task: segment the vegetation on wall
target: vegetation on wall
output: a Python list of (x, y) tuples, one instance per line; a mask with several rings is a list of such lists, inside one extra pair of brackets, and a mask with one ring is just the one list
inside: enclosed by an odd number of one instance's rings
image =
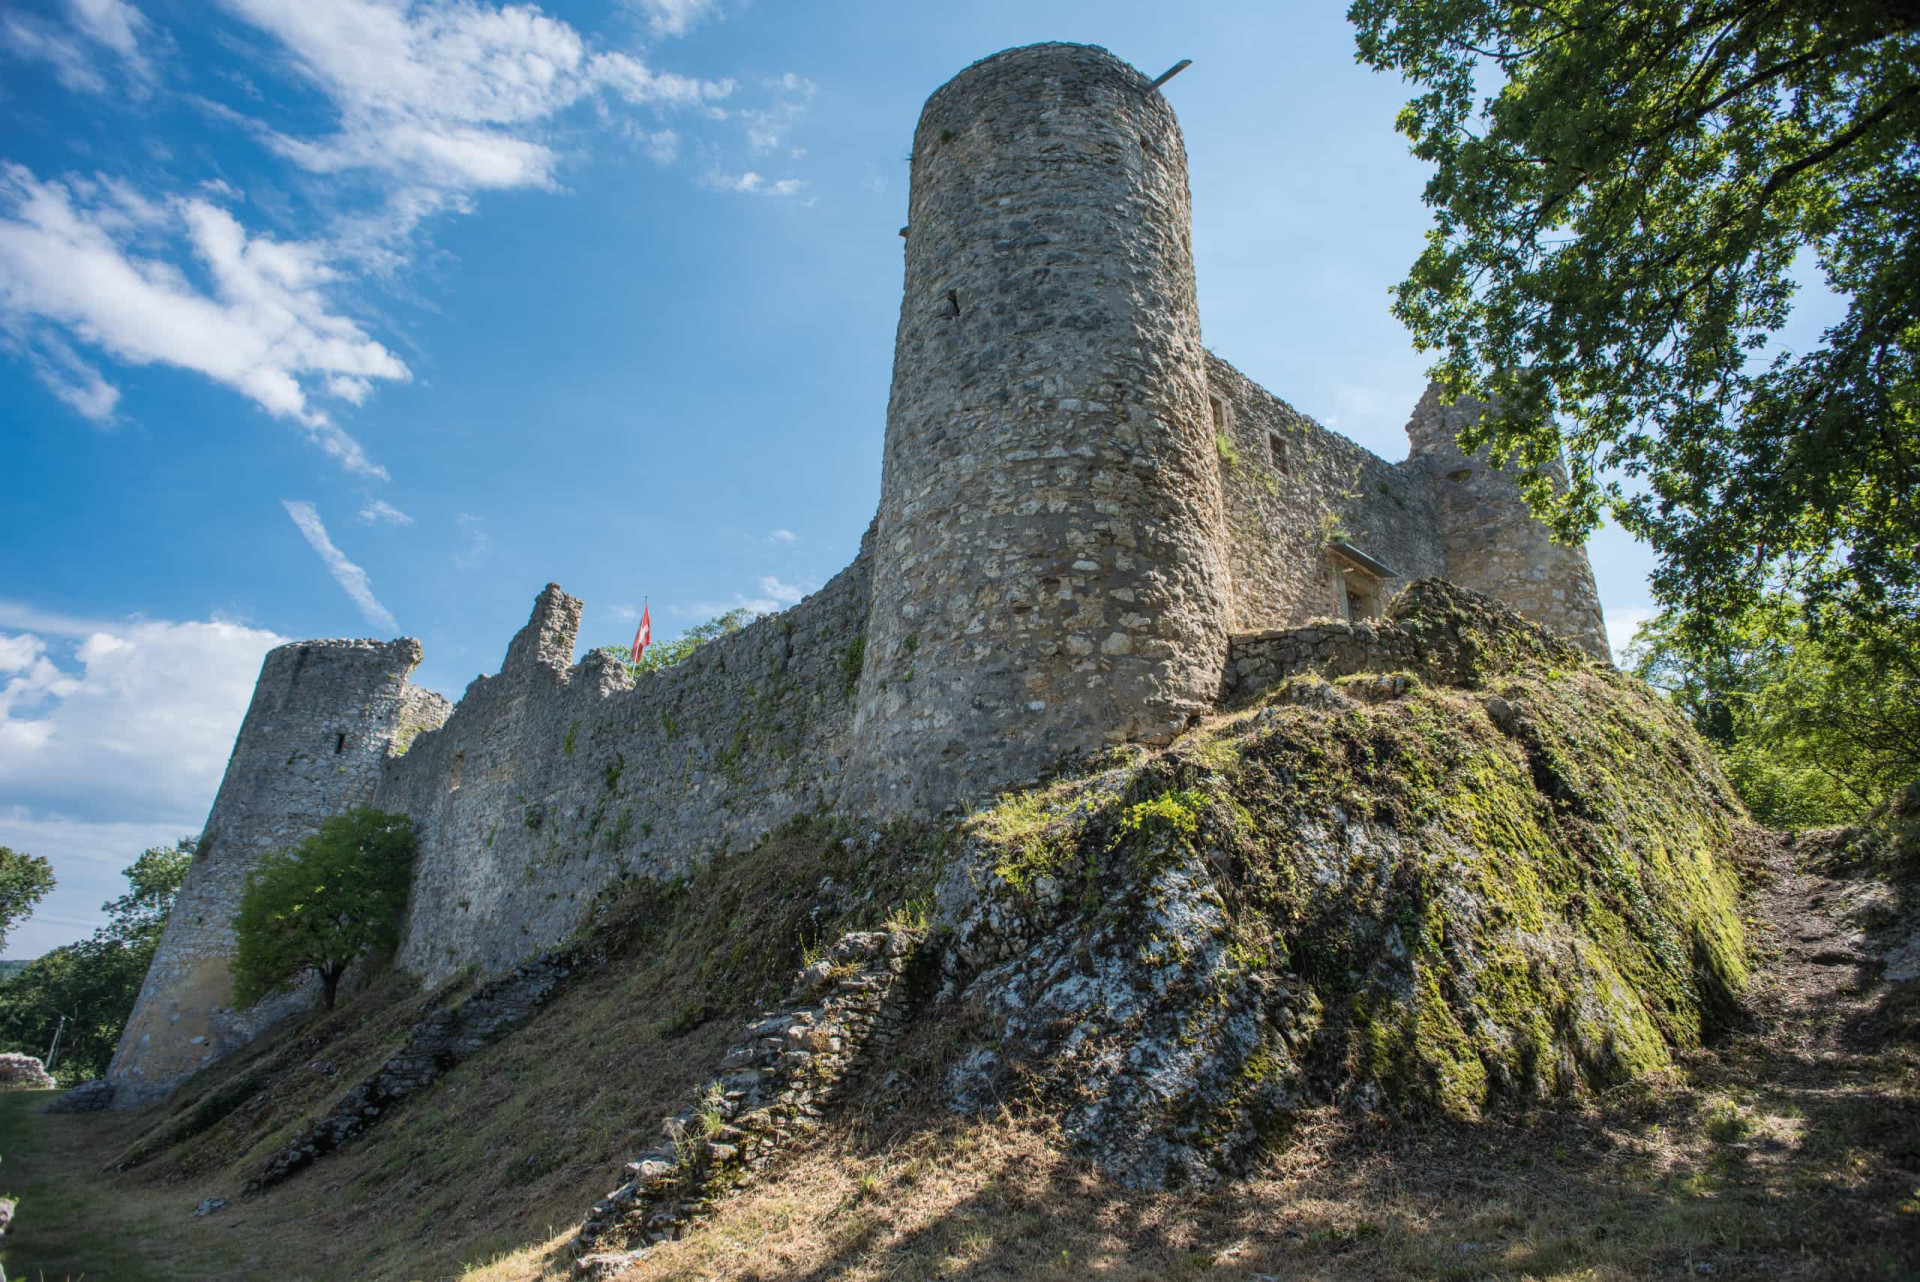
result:
[(630, 646), (610, 645), (598, 647), (598, 651), (612, 655), (626, 664), (630, 677), (678, 664), (707, 642), (740, 630), (760, 616), (746, 607), (738, 607), (690, 628), (679, 638), (650, 645), (638, 662), (632, 661)]
[(392, 950), (398, 939), (399, 917), (406, 904), (417, 840), (408, 817), (359, 807), (323, 821), (317, 832), (291, 851), (270, 852), (250, 871), (235, 919), (234, 1001), (244, 1007), (273, 992), (287, 989), (310, 974), (320, 978), (324, 1009), (333, 1009), (339, 982), (349, 965), (363, 957)]
[[(1435, 170), (1424, 195), (1435, 216), (1425, 250), (1396, 291), (1396, 307), (1448, 392), (1500, 398), (1504, 413), (1467, 431), (1462, 444), (1513, 454), (1532, 474), (1528, 501), (1566, 537), (1583, 536), (1607, 511), (1660, 554), (1654, 587), (1684, 626), (1709, 633), (1782, 584), (1814, 608), (1885, 621), (1920, 614), (1920, 14), (1920, 6), (1880, 0), (1754, 4), (1744, 0), (1641, 0), (1544, 6), (1500, 0), (1354, 0), (1360, 59), (1415, 86), (1398, 126)], [(1786, 327), (1804, 268), (1815, 264), (1845, 311), (1814, 343), (1753, 361)], [(1572, 484), (1556, 495), (1545, 470), (1566, 452)]]
[(55, 949), (25, 965), (0, 991), (0, 1049), (45, 1057), (58, 1030), (61, 1048), (51, 1071), (65, 1084), (103, 1076), (138, 993), (195, 849), (195, 839), (186, 836), (173, 846), (149, 848), (125, 871), (129, 892), (102, 906), (109, 922), (87, 939)]

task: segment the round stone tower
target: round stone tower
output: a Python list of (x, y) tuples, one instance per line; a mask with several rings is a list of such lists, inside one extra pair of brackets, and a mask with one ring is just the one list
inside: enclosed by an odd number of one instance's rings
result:
[(889, 406), (875, 547), (873, 601), (860, 686), (849, 800), (878, 814), (925, 812), (1030, 778), (1061, 758), (1127, 740), (1162, 742), (1215, 702), (1224, 655), (1227, 588), (1219, 466), (1207, 395), (1190, 242), (1190, 207), (1183, 139), (1171, 107), (1140, 73), (1099, 47), (1053, 43), (1008, 50), (970, 66), (929, 98), (915, 130), (903, 300)]
[(1612, 661), (1594, 577), (1584, 545), (1554, 543), (1546, 526), (1533, 516), (1515, 478), (1490, 462), (1484, 449), (1469, 457), (1457, 445), (1457, 434), (1485, 414), (1486, 405), (1473, 399), (1444, 402), (1436, 385), (1428, 387), (1407, 426), (1412, 458), (1424, 461), (1430, 473), (1445, 550), (1446, 576), (1452, 582), (1503, 601), (1529, 619), (1602, 660)]
[(451, 710), (443, 697), (411, 685), (407, 678), (423, 657), (419, 641), (301, 641), (269, 651), (195, 855), (108, 1071), (116, 1108), (141, 1107), (311, 1001), (312, 990), (268, 998), (246, 1010), (233, 1010), (230, 960), (234, 950), (233, 921), (249, 872), (265, 852), (294, 846), (342, 809), (371, 802), (388, 755), (405, 749), (416, 734), (440, 726)]

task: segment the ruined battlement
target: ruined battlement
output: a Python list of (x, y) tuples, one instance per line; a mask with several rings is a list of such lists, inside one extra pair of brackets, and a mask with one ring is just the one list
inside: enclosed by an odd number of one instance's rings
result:
[[(1256, 676), (1320, 663), (1337, 649), (1427, 643), (1373, 624), (1409, 582), (1441, 579), (1476, 590), (1603, 661), (1606, 643), (1585, 549), (1552, 544), (1506, 472), (1460, 452), (1453, 437), (1481, 408), (1423, 397), (1409, 424), (1410, 457), (1391, 463), (1316, 423), (1201, 346), (1184, 144), (1171, 106), (1142, 74), (1098, 47), (1047, 43), (999, 53), (967, 68), (930, 98), (915, 129), (902, 292), (877, 515), (855, 561), (817, 594), (636, 680), (605, 654), (574, 662), (582, 602), (549, 583), (495, 675), (474, 680), (456, 707), (406, 681), (421, 655), (417, 642), (303, 642), (269, 654), (205, 835), (111, 1072), (124, 1104), (150, 1098), (303, 1002), (299, 994), (239, 1013), (228, 1009), (231, 918), (247, 870), (263, 851), (293, 845), (339, 809), (366, 803), (410, 815), (422, 842), (398, 964), (432, 984), (471, 966), (493, 974), (569, 935), (598, 892), (620, 877), (669, 877), (803, 813), (829, 809), (882, 821), (972, 804), (1106, 745), (1167, 742)], [(1330, 625), (1306, 641), (1281, 634), (1315, 619)]]

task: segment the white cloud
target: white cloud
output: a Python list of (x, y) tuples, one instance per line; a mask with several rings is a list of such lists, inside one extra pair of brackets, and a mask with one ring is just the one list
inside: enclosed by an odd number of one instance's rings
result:
[[(773, 104), (766, 108), (742, 108), (737, 115), (745, 123), (749, 147), (756, 152), (771, 151), (781, 146), (788, 133), (809, 110), (818, 87), (811, 81), (792, 72), (767, 82), (766, 87), (776, 96)], [(796, 159), (805, 154), (803, 150), (794, 150), (791, 155)]]
[(798, 536), (790, 530), (781, 528), (769, 531), (768, 540), (775, 543), (791, 544), (797, 541)]
[(297, 527), (331, 574), (369, 623), (389, 635), (398, 632), (397, 622), (391, 614), (374, 596), (366, 572), (346, 557), (333, 543), (314, 506), (307, 502), (283, 500), (283, 506)]
[[(318, 245), (249, 235), (228, 211), (197, 197), (155, 203), (109, 181), (41, 181), (21, 165), (0, 165), (0, 314), (13, 332), (39, 336), (55, 328), (132, 364), (167, 364), (201, 373), (246, 395), (271, 414), (296, 420), (316, 443), (350, 472), (385, 477), (355, 439), (309, 402), (313, 390), (302, 378), (408, 379), (407, 367), (350, 319), (330, 309), (326, 291), (338, 279)], [(163, 236), (180, 240), (202, 270), (209, 288), (202, 288), (171, 262), (134, 253), (129, 241)], [(96, 389), (82, 376), (63, 398), (113, 407), (104, 379)], [(33, 344), (42, 353), (58, 352), (65, 340), (53, 335)]]
[(717, 17), (720, 13), (719, 0), (633, 0), (633, 6), (647, 19), (650, 30), (657, 36), (678, 36), (686, 34), (692, 27), (708, 17)]
[(66, 0), (66, 26), (26, 13), (10, 13), (0, 25), (0, 43), (18, 57), (47, 62), (62, 85), (79, 92), (103, 93), (113, 86), (100, 65), (99, 52), (110, 52), (126, 72), (126, 88), (139, 98), (149, 93), (154, 76), (152, 64), (140, 46), (152, 29), (137, 8), (120, 0)]
[(429, 204), (442, 208), (469, 191), (552, 186), (559, 155), (540, 135), (541, 126), (580, 101), (605, 90), (630, 104), (691, 105), (727, 96), (733, 84), (654, 72), (631, 55), (593, 50), (574, 28), (529, 6), (492, 7), (464, 0), (403, 4), (382, 0), (224, 0), (230, 10), (284, 44), (298, 72), (331, 99), (339, 118), (336, 132), (311, 140), (269, 132), (269, 143), (296, 164), (322, 174), (362, 168), (390, 173), (412, 194), (435, 193)]
[(37, 344), (29, 340), (13, 339), (7, 345), (25, 356), (36, 378), (56, 397), (89, 421), (102, 425), (112, 424), (120, 395), (119, 390), (108, 382), (96, 367), (82, 358), (55, 335), (42, 335)]
[(461, 536), (461, 545), (452, 558), (456, 569), (466, 570), (474, 568), (484, 560), (491, 551), (492, 537), (486, 532), (481, 518), (467, 513), (461, 513), (456, 516), (456, 524)]
[(15, 603), (0, 603), (0, 627), (33, 626), (36, 632), (0, 633), (0, 822), (0, 844), (44, 856), (53, 864), (57, 886), (29, 920), (8, 933), (7, 955), (27, 958), (83, 936), (101, 922), (100, 904), (126, 890), (119, 874), (143, 849), (198, 831), (218, 785), (266, 652), (287, 638), (228, 621), (81, 620)]
[(790, 197), (801, 195), (806, 183), (797, 179), (770, 180), (756, 171), (748, 171), (735, 175), (713, 170), (703, 180), (703, 184), (715, 190), (744, 194)]
[(771, 574), (758, 579), (758, 595), (751, 597), (737, 591), (729, 602), (696, 602), (686, 605), (668, 607), (675, 615), (705, 620), (736, 609), (745, 609), (756, 616), (777, 613), (798, 602), (820, 585), (811, 583), (790, 584)]
[(785, 604), (793, 604), (799, 602), (806, 594), (808, 589), (792, 584), (785, 583), (775, 576), (763, 576), (759, 582), (760, 590), (769, 598)]
[[(199, 830), (206, 806), (182, 810), (177, 818), (129, 821), (96, 821), (55, 813), (42, 813), (21, 805), (0, 806), (0, 845), (49, 859), (57, 885), (28, 919), (7, 932), (6, 953), (9, 958), (28, 959), (83, 937), (107, 920), (100, 906), (128, 889), (120, 873), (148, 847), (170, 844)], [(212, 793), (193, 800), (210, 804)]]
[(606, 608), (609, 616), (617, 622), (637, 622), (639, 615), (639, 610), (627, 604), (615, 604)]
[(374, 500), (358, 514), (361, 520), (370, 524), (387, 523), (402, 526), (412, 526), (415, 522), (410, 515), (383, 500)]
[(1638, 628), (1659, 613), (1657, 607), (1645, 604), (1604, 610), (1604, 624), (1616, 663), (1624, 663), (1626, 652)]
[(271, 632), (224, 621), (188, 622), (137, 620), (104, 625), (71, 647), (71, 657), (55, 660), (42, 638), (13, 636), (5, 644), (10, 661), (32, 652), (8, 679), (0, 698), (0, 791), (11, 800), (32, 794), (59, 807), (83, 807), (94, 816), (157, 815), (172, 819), (193, 813), (211, 800), (266, 651), (286, 640)]

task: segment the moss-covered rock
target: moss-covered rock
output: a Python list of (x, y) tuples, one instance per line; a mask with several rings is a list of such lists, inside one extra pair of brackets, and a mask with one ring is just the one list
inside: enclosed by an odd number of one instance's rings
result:
[(1439, 620), (1403, 608), (1392, 626), (1417, 635), (1472, 635), (1474, 660), (1455, 685), (1434, 685), (1434, 670), (1297, 676), (1161, 752), (1120, 754), (1076, 778), (1008, 799), (969, 822), (967, 854), (941, 889), (941, 917), (953, 928), (944, 994), (982, 1006), (1001, 1035), (991, 1054), (964, 1058), (951, 1081), (956, 1099), (981, 1101), (1026, 1079), (1065, 1103), (1068, 1131), (1081, 1151), (1127, 1182), (1146, 1186), (1208, 1178), (1237, 1164), (1308, 1100), (1471, 1117), (1500, 1101), (1577, 1094), (1656, 1068), (1712, 1032), (1746, 978), (1737, 881), (1725, 857), (1742, 812), (1705, 746), (1646, 686), (1543, 640), (1544, 633), (1453, 594)]

